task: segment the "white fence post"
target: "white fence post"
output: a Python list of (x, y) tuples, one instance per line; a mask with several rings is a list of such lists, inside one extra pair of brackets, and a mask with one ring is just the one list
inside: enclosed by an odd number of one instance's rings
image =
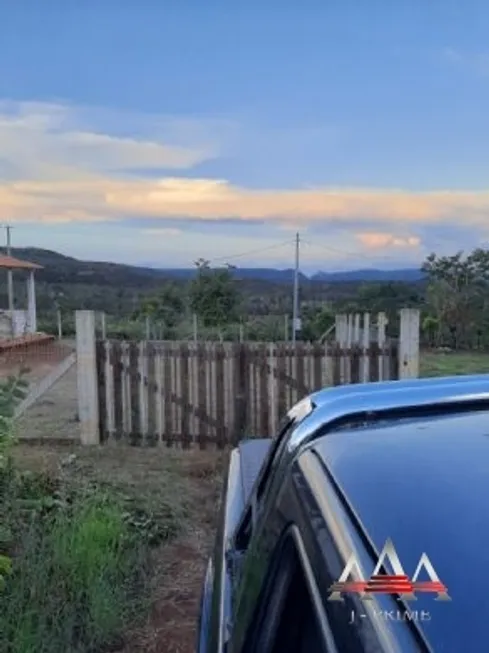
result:
[(344, 351), (347, 345), (348, 335), (348, 316), (345, 314), (337, 314), (335, 317), (335, 340), (340, 349), (340, 384), (346, 383), (346, 361)]
[(416, 378), (419, 376), (419, 351), (420, 329), (420, 311), (417, 309), (405, 308), (400, 311), (400, 326), (399, 349), (399, 379)]
[(62, 316), (61, 311), (59, 308), (57, 311), (57, 323), (58, 335), (58, 339), (61, 340), (63, 336), (62, 327)]
[(106, 341), (106, 316), (105, 312), (102, 311), (100, 314), (101, 332), (102, 340)]
[(363, 382), (365, 383), (370, 380), (370, 351), (371, 343), (370, 338), (371, 334), (370, 321), (370, 313), (364, 313), (363, 318), (363, 330), (362, 334), (363, 338)]
[(96, 358), (95, 315), (94, 311), (76, 311), (76, 341), (78, 410), (81, 433), (80, 437), (82, 445), (95, 445), (100, 443), (99, 420), (98, 389)]
[(360, 344), (360, 317), (361, 317), (359, 313), (354, 314), (353, 338), (353, 342), (356, 346)]
[[(377, 341), (378, 345), (381, 350), (385, 347), (386, 341), (386, 335), (387, 317), (384, 312), (379, 312), (377, 316)], [(385, 356), (382, 354), (380, 354), (378, 360), (378, 376), (380, 382), (386, 380), (385, 367)]]

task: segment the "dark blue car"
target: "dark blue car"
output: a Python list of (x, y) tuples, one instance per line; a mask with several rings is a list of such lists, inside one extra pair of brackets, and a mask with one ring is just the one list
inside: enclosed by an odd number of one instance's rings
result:
[(488, 653), (489, 640), (489, 375), (343, 386), (318, 392), (300, 402), (288, 414), (280, 432), (274, 438), (247, 440), (232, 452), (224, 490), (215, 550), (209, 562), (203, 590), (197, 649), (198, 653), (381, 653), (386, 652)]

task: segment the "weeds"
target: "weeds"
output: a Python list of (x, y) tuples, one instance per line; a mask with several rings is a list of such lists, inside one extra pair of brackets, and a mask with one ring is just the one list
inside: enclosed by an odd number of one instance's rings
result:
[(95, 494), (79, 497), (48, 515), (41, 510), (31, 513), (31, 518), (23, 529), (21, 549), (13, 558), (13, 570), (0, 597), (0, 649), (6, 653), (57, 653), (107, 650), (116, 642), (131, 609), (132, 589), (144, 563), (144, 552), (138, 540), (124, 521), (122, 506), (104, 496)]
[(119, 489), (77, 473), (73, 465), (54, 474), (22, 472), (12, 463), (11, 451), (13, 439), (13, 404), (21, 397), (20, 386), (11, 380), (0, 392), (0, 650), (4, 653), (107, 653), (121, 649), (123, 645), (122, 633), (144, 605), (150, 547), (176, 534), (180, 523), (180, 513), (172, 511), (170, 499), (156, 510), (139, 497), (127, 496)]

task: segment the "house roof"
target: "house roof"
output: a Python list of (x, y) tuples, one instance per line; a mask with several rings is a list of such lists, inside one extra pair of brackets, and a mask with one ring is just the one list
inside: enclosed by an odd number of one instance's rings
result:
[(43, 269), (40, 265), (26, 261), (21, 260), (7, 255), (0, 255), (0, 268), (14, 270), (12, 269), (32, 270), (39, 269)]

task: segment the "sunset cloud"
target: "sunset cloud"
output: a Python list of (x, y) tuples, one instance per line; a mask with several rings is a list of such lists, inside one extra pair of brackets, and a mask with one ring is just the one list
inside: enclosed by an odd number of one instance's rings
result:
[(113, 176), (94, 175), (90, 178), (7, 182), (0, 185), (0, 220), (55, 222), (66, 221), (110, 221), (132, 218), (158, 218), (201, 219), (216, 221), (227, 219), (261, 221), (265, 220), (282, 224), (305, 225), (330, 220), (370, 224), (374, 222), (390, 225), (398, 223), (424, 226), (463, 221), (467, 227), (484, 228), (489, 222), (489, 192), (436, 191), (420, 193), (382, 189), (281, 189), (259, 190), (240, 187), (223, 180), (207, 179), (168, 178), (156, 180), (139, 178), (118, 179)]
[(362, 245), (369, 249), (382, 249), (388, 247), (408, 248), (419, 247), (421, 243), (421, 238), (414, 236), (399, 236), (388, 233), (370, 232), (356, 234), (356, 237)]
[[(191, 120), (185, 130), (185, 121), (153, 117), (145, 122), (140, 116), (123, 118), (57, 104), (0, 102), (0, 220), (13, 222), (66, 223), (112, 222), (120, 220), (177, 219), (183, 229), (186, 220), (223, 221), (229, 219), (269, 223), (292, 229), (332, 221), (349, 225), (365, 225), (365, 229), (357, 229), (359, 242), (369, 249), (388, 247), (417, 247), (420, 242), (412, 229), (462, 223), (469, 229), (486, 229), (489, 222), (489, 191), (454, 191), (443, 189), (421, 192), (403, 189), (341, 187), (252, 188), (232, 183), (224, 178), (196, 177), (194, 167), (217, 156), (224, 146), (219, 141), (217, 124)], [(126, 122), (133, 120), (134, 135), (128, 136)], [(399, 225), (409, 236), (398, 235), (392, 225)], [(373, 224), (380, 225), (380, 229), (371, 230)]]

